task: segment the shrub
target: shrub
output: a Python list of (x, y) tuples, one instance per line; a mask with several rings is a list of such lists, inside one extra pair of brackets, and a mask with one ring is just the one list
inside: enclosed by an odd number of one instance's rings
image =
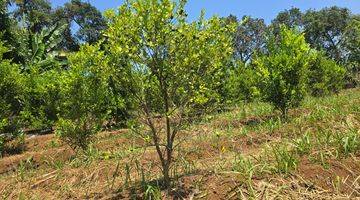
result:
[(61, 70), (59, 66), (54, 66), (53, 69), (42, 72), (39, 66), (33, 65), (30, 69), (28, 73), (23, 74), (24, 78), (25, 87), (24, 98), (24, 107), (22, 113), (22, 117), (28, 128), (37, 129), (43, 129), (52, 128), (54, 124), (57, 120), (57, 114), (59, 113), (60, 99), (60, 86)]
[(268, 51), (266, 54), (256, 57), (253, 63), (256, 65), (257, 75), (259, 75), (261, 93), (265, 101), (272, 103), (276, 109), (278, 109), (282, 112), (282, 116), (286, 117), (289, 108), (299, 106), (306, 93), (307, 79), (308, 66), (311, 59), (309, 55), (310, 46), (305, 41), (303, 34), (301, 34), (294, 30), (287, 29), (286, 27), (282, 26), (278, 37), (270, 36), (267, 40), (267, 47)]
[(69, 57), (70, 69), (63, 73), (61, 80), (61, 92), (60, 90), (61, 101), (59, 119), (56, 130), (57, 135), (74, 149), (81, 148), (82, 150), (86, 150), (94, 135), (102, 126), (106, 120), (112, 105), (114, 105), (108, 85), (110, 71), (108, 65), (106, 57), (102, 51), (100, 51), (98, 45), (92, 46), (85, 45), (81, 48), (79, 52), (73, 54)]
[(338, 65), (335, 61), (328, 58), (323, 53), (319, 52), (315, 52), (315, 59), (310, 63), (309, 68), (309, 89), (311, 94), (315, 96), (320, 96), (327, 95), (334, 92), (339, 92), (339, 90), (343, 88), (345, 75), (346, 70), (342, 67)]
[(84, 117), (73, 120), (60, 118), (58, 122), (57, 123), (57, 127), (56, 132), (66, 144), (68, 144), (72, 149), (76, 150), (77, 148), (81, 148), (82, 150), (86, 150), (93, 139), (93, 137), (100, 129), (99, 122), (95, 121), (93, 117)]
[(257, 79), (255, 70), (251, 66), (247, 66), (243, 63), (238, 63), (236, 67), (230, 71), (229, 83), (227, 87), (231, 98), (231, 100), (236, 101), (234, 102), (241, 101), (250, 102), (259, 96), (259, 91), (257, 87)]
[(23, 95), (22, 97), (23, 89), (23, 79), (20, 73), (19, 67), (13, 64), (8, 60), (3, 60), (2, 57), (7, 50), (4, 46), (0, 40), (0, 104), (0, 155), (6, 143), (16, 137), (17, 133), (20, 131), (21, 125), (20, 112), (22, 111)]

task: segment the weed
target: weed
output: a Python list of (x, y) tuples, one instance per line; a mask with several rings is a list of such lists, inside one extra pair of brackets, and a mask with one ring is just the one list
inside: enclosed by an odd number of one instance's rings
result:
[(237, 172), (239, 172), (239, 177), (241, 182), (242, 182), (248, 187), (250, 191), (250, 195), (253, 197), (255, 197), (255, 192), (253, 187), (253, 183), (252, 179), (255, 172), (256, 173), (255, 169), (256, 170), (258, 166), (253, 163), (249, 158), (246, 158), (242, 156), (237, 156), (239, 157), (236, 157), (234, 162), (233, 165), (233, 170)]
[(294, 152), (286, 146), (285, 145), (281, 145), (279, 146), (272, 146), (273, 155), (275, 159), (276, 162), (275, 171), (279, 173), (283, 173), (287, 174), (288, 173), (292, 170), (296, 169), (299, 162), (299, 161)]
[(331, 131), (327, 130), (324, 129), (319, 127), (317, 132), (316, 133), (317, 145), (326, 149), (328, 149), (329, 146), (331, 146), (332, 140), (333, 139), (333, 135)]
[(188, 174), (192, 173), (195, 169), (195, 165), (193, 161), (190, 160), (190, 161), (185, 158), (181, 156), (180, 155), (176, 163), (174, 163), (172, 171), (172, 176), (177, 178), (179, 173), (184, 174)]
[(86, 150), (82, 151), (77, 151), (77, 155), (71, 160), (70, 164), (71, 166), (76, 168), (84, 165), (87, 166), (91, 164), (94, 161), (103, 157), (100, 156), (102, 155), (100, 151), (92, 145), (90, 145)]
[(328, 169), (329, 169), (330, 165), (329, 160), (332, 155), (329, 151), (320, 150), (316, 152), (314, 153), (316, 154), (309, 156), (309, 159), (310, 161), (320, 163), (323, 168)]
[(293, 142), (297, 153), (301, 156), (306, 155), (306, 154), (311, 153), (310, 152), (312, 148), (311, 136), (310, 136), (309, 132), (306, 132), (303, 136), (297, 139)]
[(51, 166), (57, 170), (63, 169), (63, 168), (65, 164), (63, 161), (59, 160), (54, 160), (49, 162), (48, 160), (47, 164)]
[(336, 146), (338, 155), (342, 155), (346, 157), (350, 154), (353, 153), (354, 153), (360, 150), (360, 139), (359, 135), (356, 130), (349, 130), (348, 132), (342, 133), (338, 132), (335, 136)]
[(144, 199), (147, 200), (160, 200), (162, 196), (161, 195), (161, 191), (159, 187), (157, 186), (147, 185), (147, 188), (144, 195)]
[(273, 134), (275, 130), (281, 127), (282, 123), (282, 122), (280, 117), (276, 117), (278, 118), (272, 119), (272, 118), (265, 123), (265, 125), (267, 128), (271, 136)]
[(52, 139), (49, 143), (48, 146), (51, 148), (55, 148), (60, 146), (59, 142), (56, 140)]
[(341, 184), (342, 186), (341, 182), (342, 183), (341, 177), (337, 176), (336, 175), (335, 180), (330, 181), (332, 182), (332, 185), (337, 194), (339, 194), (341, 190)]
[(235, 159), (233, 163), (233, 171), (239, 172), (241, 177), (241, 179), (243, 179), (247, 180), (251, 179), (253, 175), (256, 168), (256, 164), (255, 166), (251, 159), (247, 158), (244, 157), (240, 155), (240, 156), (235, 157)]
[(107, 185), (110, 190), (113, 190), (117, 176), (118, 178), (120, 174), (120, 162), (117, 162), (117, 163), (114, 173), (112, 173), (111, 177), (107, 176)]
[(20, 179), (20, 180), (24, 180), (27, 173), (27, 170), (32, 169), (34, 168), (33, 157), (30, 157), (25, 160), (21, 161), (17, 169), (17, 174)]

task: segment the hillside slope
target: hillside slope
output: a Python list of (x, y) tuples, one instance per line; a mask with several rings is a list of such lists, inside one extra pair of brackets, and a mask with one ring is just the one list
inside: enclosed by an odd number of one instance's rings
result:
[[(208, 116), (201, 122), (195, 124), (179, 134), (180, 142), (175, 156), (176, 161), (172, 169), (172, 176), (176, 178), (176, 184), (172, 192), (172, 198), (199, 199), (242, 199), (246, 198), (265, 199), (321, 199), (360, 198), (360, 89), (343, 90), (339, 95), (321, 98), (307, 98), (302, 107), (290, 111), (288, 120), (281, 120), (268, 104), (260, 103), (252, 103), (243, 107), (235, 108), (231, 111)], [(137, 136), (130, 130), (118, 130), (99, 133), (93, 148), (84, 154), (75, 154), (67, 146), (62, 144), (52, 135), (39, 136), (26, 139), (26, 151), (17, 155), (9, 155), (0, 159), (0, 198), (7, 199), (139, 199), (164, 196), (165, 192), (158, 191), (157, 181), (161, 176), (155, 149), (147, 145), (146, 141)]]

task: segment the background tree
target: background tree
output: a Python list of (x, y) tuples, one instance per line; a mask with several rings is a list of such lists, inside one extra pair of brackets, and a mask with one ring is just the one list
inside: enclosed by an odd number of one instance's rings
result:
[(265, 23), (263, 19), (253, 18), (249, 16), (244, 16), (240, 22), (235, 16), (229, 16), (227, 19), (228, 22), (234, 22), (238, 24), (236, 32), (234, 38), (234, 58), (243, 62), (244, 63), (248, 62), (253, 54), (257, 51), (261, 51), (264, 45), (265, 41), (265, 33), (267, 28)]
[(309, 55), (310, 47), (305, 41), (303, 34), (298, 33), (295, 31), (287, 28), (283, 24), (280, 28), (280, 34), (276, 37), (272, 35), (267, 40), (266, 46), (268, 51), (267, 53), (256, 58), (254, 62), (260, 82), (260, 89), (265, 101), (269, 102), (274, 105), (275, 108), (280, 110), (285, 119), (287, 116), (287, 112), (289, 108), (299, 106), (306, 93), (307, 77), (308, 66), (311, 59)]
[(29, 32), (36, 33), (42, 30), (43, 28), (48, 26), (52, 24), (52, 12), (51, 3), (47, 0), (11, 0), (11, 2), (15, 5), (14, 16), (22, 25), (26, 27)]
[(346, 8), (333, 7), (329, 8), (325, 8), (319, 11), (309, 10), (304, 15), (304, 23), (305, 35), (306, 41), (310, 44), (312, 48), (325, 51), (326, 55), (335, 60), (343, 63), (346, 59), (346, 52), (344, 47), (345, 41), (344, 35), (351, 19), (351, 12)]
[(243, 116), (246, 117), (246, 110), (245, 108), (246, 104), (260, 97), (260, 93), (258, 87), (258, 78), (256, 75), (256, 71), (251, 63), (246, 64), (239, 61), (235, 61), (235, 66), (229, 70), (229, 74), (225, 90), (227, 94), (228, 98), (228, 103), (233, 103), (236, 105), (241, 102), (243, 102)]
[(357, 16), (354, 16), (350, 23), (349, 23), (345, 33), (345, 45), (344, 45), (348, 53), (347, 55), (347, 59), (345, 64), (347, 68), (347, 79), (348, 83), (352, 86), (360, 85), (360, 15), (355, 15)]
[(40, 130), (45, 129), (51, 130), (54, 123), (57, 119), (59, 98), (59, 75), (63, 69), (65, 62), (64, 58), (60, 57), (60, 53), (57, 49), (62, 37), (61, 33), (65, 25), (58, 24), (48, 28), (47, 27), (43, 28), (41, 32), (33, 34), (23, 30), (16, 33), (17, 38), (20, 43), (17, 52), (21, 57), (21, 61), (18, 66), (21, 71), (21, 74), (24, 80), (24, 99), (22, 116), (26, 123), (27, 128), (40, 129)]
[(293, 8), (279, 12), (275, 19), (273, 21), (272, 19), (271, 25), (275, 30), (279, 31), (280, 27), (281, 23), (282, 24), (289, 28), (298, 28), (302, 27), (303, 23), (303, 15), (300, 9), (298, 8), (294, 8), (293, 6)]
[(134, 99), (140, 109), (140, 117), (148, 127), (148, 132), (142, 135), (150, 138), (158, 154), (164, 179), (164, 185), (170, 188), (170, 171), (173, 160), (177, 134), (188, 123), (191, 116), (199, 115), (217, 101), (216, 86), (220, 83), (219, 76), (220, 70), (230, 57), (232, 51), (230, 34), (232, 29), (228, 26), (224, 26), (222, 21), (218, 18), (213, 18), (208, 21), (201, 20), (188, 24), (185, 19), (184, 0), (177, 5), (171, 0), (158, 1), (148, 0), (138, 0), (121, 6), (117, 14), (111, 12), (107, 14), (111, 23), (109, 29), (105, 32), (108, 39), (108, 51), (123, 64), (121, 70), (126, 74), (125, 78), (137, 87), (133, 90)]
[[(72, 0), (64, 5), (64, 6), (57, 9), (54, 14), (55, 16), (55, 20), (59, 21), (63, 20), (67, 21), (68, 25), (64, 33), (64, 39), (63, 44), (66, 49), (71, 51), (75, 51), (79, 49), (80, 43), (85, 43), (94, 44), (99, 40), (101, 36), (101, 32), (107, 28), (107, 24), (101, 12), (97, 10), (98, 9), (90, 4), (90, 3), (79, 0)], [(71, 33), (71, 29), (74, 29), (74, 26), (76, 31), (74, 35)]]

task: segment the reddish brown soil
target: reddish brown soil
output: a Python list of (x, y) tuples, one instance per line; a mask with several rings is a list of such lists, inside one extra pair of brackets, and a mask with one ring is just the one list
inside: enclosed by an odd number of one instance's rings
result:
[[(263, 122), (274, 116), (270, 115), (261, 117), (250, 117), (244, 120), (219, 119), (210, 125), (200, 125), (190, 132), (179, 132), (182, 152), (175, 152), (175, 160), (178, 170), (176, 174), (179, 178), (175, 180), (175, 186), (171, 193), (171, 199), (240, 199), (255, 194), (254, 199), (330, 199), (342, 197), (360, 198), (360, 154), (347, 158), (328, 160), (328, 168), (324, 168), (321, 164), (309, 161), (306, 157), (302, 158), (297, 169), (288, 175), (271, 173), (255, 176), (250, 180), (253, 184), (252, 188), (237, 174), (231, 171), (231, 162), (236, 154), (254, 157), (261, 154), (265, 144), (276, 144), (283, 139), (284, 135), (292, 131), (285, 125), (271, 135), (260, 132), (250, 132), (245, 136), (240, 134), (229, 137), (225, 135), (215, 135), (213, 129), (225, 129), (230, 126), (240, 131), (243, 126), (252, 126)], [(62, 144), (51, 134), (27, 139), (25, 152), (15, 155), (7, 155), (0, 160), (0, 195), (4, 195), (9, 199), (18, 199), (22, 195), (29, 198), (54, 199), (143, 199), (144, 191), (141, 187), (142, 175), (155, 186), (161, 175), (158, 158), (154, 147), (148, 146), (143, 140), (127, 136), (128, 130), (115, 131), (102, 133), (97, 136), (95, 146), (102, 156), (85, 165), (81, 159), (77, 167), (75, 153), (67, 146)], [(19, 165), (31, 159), (32, 166), (23, 179), (19, 175)], [(289, 113), (291, 115), (297, 116), (308, 111), (299, 109)], [(65, 165), (58, 170), (51, 165), (56, 162), (61, 162)], [(119, 157), (106, 158), (105, 153), (120, 153)], [(340, 186), (336, 188), (336, 181), (340, 182)], [(162, 193), (165, 199), (165, 189)], [(124, 183), (128, 181), (128, 186)]]

